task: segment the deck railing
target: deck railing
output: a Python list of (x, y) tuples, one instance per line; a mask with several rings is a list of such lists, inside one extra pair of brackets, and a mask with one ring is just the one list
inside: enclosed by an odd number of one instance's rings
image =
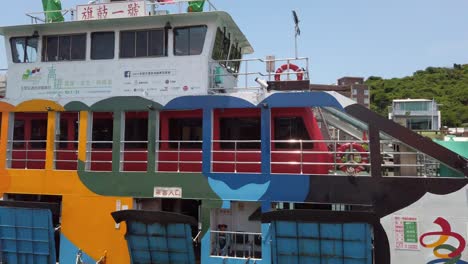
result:
[(201, 151), (202, 141), (197, 140), (191, 141), (158, 140), (156, 143), (157, 148), (156, 153), (156, 157), (157, 171), (162, 172), (202, 172), (202, 149)]
[(7, 150), (8, 155), (7, 160), (8, 168), (21, 169), (45, 169), (46, 153), (46, 140), (9, 140)]
[[(237, 173), (261, 173), (261, 152), (260, 148), (261, 140), (212, 140), (212, 172)], [(228, 145), (224, 149), (222, 145)]]
[(91, 171), (112, 171), (112, 151), (113, 141), (88, 141), (87, 145), (86, 156), (86, 162), (85, 166), (86, 170)]
[(77, 170), (78, 160), (78, 141), (55, 140), (54, 158), (55, 168), (58, 170)]
[(148, 141), (122, 141), (120, 151), (120, 171), (147, 171), (148, 147)]
[[(371, 176), (372, 159), (368, 146), (369, 140), (272, 140), (270, 144), (270, 173), (275, 174), (312, 175)], [(434, 158), (412, 148), (397, 140), (385, 140), (380, 140), (381, 172), (383, 176), (392, 177), (453, 177), (440, 172), (450, 170)], [(262, 153), (261, 140), (212, 140), (211, 145), (211, 173), (262, 173), (262, 156), (269, 154)], [(203, 157), (202, 152), (202, 141), (183, 141), (157, 140), (155, 154), (156, 172), (202, 172)], [(7, 147), (7, 167), (15, 169), (45, 169), (46, 155), (46, 140), (9, 140)], [(121, 145), (119, 165), (120, 171), (133, 172), (146, 172), (148, 168), (148, 141), (122, 141)], [(89, 171), (112, 171), (112, 141), (89, 141), (87, 145), (85, 165), (85, 169)], [(78, 162), (78, 141), (65, 141), (59, 140), (55, 142), (54, 155), (54, 162), (56, 170), (76, 170)]]
[(262, 257), (261, 249), (262, 239), (262, 234), (254, 232), (244, 232), (236, 231), (238, 232), (228, 231), (211, 231), (211, 255), (214, 256), (240, 258), (261, 259)]
[[(263, 88), (254, 81), (258, 78), (264, 79), (266, 81), (274, 81), (277, 75), (284, 80), (297, 80), (297, 73), (301, 74), (304, 80), (308, 80), (310, 71), (309, 68), (309, 58), (305, 57), (301, 57), (297, 58), (279, 58), (271, 59), (253, 58), (243, 59), (221, 60), (214, 61), (210, 63), (211, 69), (213, 69), (210, 75), (210, 90), (214, 92), (229, 90), (229, 91), (244, 90), (257, 90)], [(280, 73), (276, 73), (277, 68), (283, 65), (288, 65), (295, 64), (300, 68), (300, 72), (295, 72), (291, 70), (286, 70)], [(227, 88), (221, 87), (220, 82), (224, 82), (224, 78), (236, 78), (236, 86)], [(242, 66), (238, 72), (233, 71), (228, 65), (236, 63), (241, 63)]]
[(370, 176), (370, 169), (371, 165), (370, 158), (370, 153), (368, 150), (369, 141), (347, 140), (271, 140), (271, 173), (303, 174), (326, 175), (330, 174), (337, 175)]

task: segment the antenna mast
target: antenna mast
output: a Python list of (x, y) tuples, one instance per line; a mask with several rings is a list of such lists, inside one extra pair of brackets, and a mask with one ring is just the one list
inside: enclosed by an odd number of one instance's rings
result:
[(297, 60), (298, 56), (298, 52), (297, 39), (300, 34), (299, 21), (300, 23), (300, 21), (296, 12), (297, 11), (292, 10), (293, 18), (295, 25), (295, 57)]

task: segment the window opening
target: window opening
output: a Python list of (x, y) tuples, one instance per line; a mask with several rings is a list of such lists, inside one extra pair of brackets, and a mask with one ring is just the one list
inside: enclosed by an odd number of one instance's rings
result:
[(148, 112), (131, 112), (126, 113), (125, 122), (125, 149), (135, 149), (142, 148), (147, 149), (148, 133)]
[[(307, 130), (301, 117), (278, 117), (274, 119), (275, 123), (274, 128), (275, 129), (274, 134), (275, 140), (311, 140)], [(300, 142), (276, 142), (275, 145), (276, 148), (291, 149), (300, 149)], [(305, 143), (301, 143), (304, 149), (309, 149), (313, 148), (313, 143), (309, 142)]]
[(152, 30), (126, 31), (120, 32), (120, 58), (147, 57), (151, 57), (166, 56), (166, 45), (167, 47), (165, 30), (161, 29), (156, 29)]
[[(260, 140), (261, 134), (260, 118), (252, 117), (244, 117), (240, 118), (220, 118), (220, 141), (229, 141), (233, 140), (238, 141)], [(260, 142), (237, 142), (237, 149), (260, 149)], [(222, 149), (235, 149), (235, 142), (221, 142), (220, 145)]]
[(95, 60), (108, 59), (114, 59), (115, 39), (115, 32), (92, 32), (91, 35), (91, 59)]
[[(178, 142), (171, 142), (174, 141), (202, 141), (202, 118), (169, 118), (169, 140), (171, 141), (169, 144), (170, 148), (178, 148)], [(202, 142), (180, 142), (180, 148), (202, 149)]]
[(202, 53), (206, 34), (207, 30), (207, 26), (196, 26), (192, 27), (188, 27), (178, 28), (174, 29), (174, 53), (176, 56), (193, 55), (199, 55)]
[(92, 141), (92, 149), (99, 149), (112, 148), (113, 134), (113, 117), (112, 113), (93, 113)]
[(85, 60), (86, 56), (86, 34), (77, 34), (73, 35), (43, 36), (43, 61), (52, 61)]
[(38, 37), (15, 37), (10, 39), (11, 48), (12, 52), (12, 59), (14, 63), (24, 63), (37, 62)]

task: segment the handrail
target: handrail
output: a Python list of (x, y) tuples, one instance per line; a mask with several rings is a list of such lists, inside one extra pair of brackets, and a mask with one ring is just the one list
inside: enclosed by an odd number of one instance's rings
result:
[[(267, 81), (273, 81), (276, 74), (281, 76), (286, 75), (288, 80), (291, 80), (290, 75), (295, 74), (288, 71), (277, 73), (273, 70), (268, 72), (266, 71), (267, 65), (271, 63), (274, 69), (276, 62), (283, 62), (288, 65), (292, 63), (298, 63), (303, 74), (304, 80), (308, 80), (310, 75), (309, 64), (309, 59), (306, 57), (299, 57), (297, 58), (276, 58), (271, 60), (260, 58), (235, 59), (215, 60), (210, 62), (211, 67), (220, 67), (226, 70), (223, 72), (212, 71), (209, 77), (212, 83), (216, 85), (216, 79), (223, 77), (234, 77), (238, 79), (243, 76), (243, 81), (239, 82), (244, 84), (235, 87), (225, 88), (213, 87), (209, 87), (209, 91), (215, 91), (229, 89), (233, 90), (258, 89), (262, 87), (254, 85), (256, 86), (249, 85), (258, 77), (267, 78)], [(222, 65), (228, 65), (231, 63), (243, 63), (243, 70), (238, 72), (234, 72), (227, 66)], [(265, 72), (257, 71), (248, 71), (252, 63), (261, 64), (265, 71)]]
[[(210, 235), (212, 248), (211, 249), (211, 256), (219, 256), (237, 258), (252, 258), (261, 259), (261, 249), (262, 233), (258, 232), (223, 231), (217, 230), (211, 230)], [(223, 244), (219, 244), (221, 239), (223, 240)]]

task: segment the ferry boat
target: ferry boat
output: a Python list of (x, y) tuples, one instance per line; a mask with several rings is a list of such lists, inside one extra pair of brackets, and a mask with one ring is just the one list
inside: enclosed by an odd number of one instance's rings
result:
[(0, 34), (4, 36), (8, 66), (5, 95), (0, 99), (0, 194), (0, 263), (47, 263), (256, 263), (260, 264), (307, 263), (381, 264), (398, 263), (467, 263), (466, 226), (468, 210), (465, 198), (468, 170), (466, 158), (379, 115), (336, 92), (314, 92), (310, 90), (308, 58), (264, 59), (244, 59), (244, 55), (253, 53), (253, 47), (229, 14), (218, 10), (209, 1), (95, 1), (66, 10), (29, 13), (32, 24), (1, 27)]

